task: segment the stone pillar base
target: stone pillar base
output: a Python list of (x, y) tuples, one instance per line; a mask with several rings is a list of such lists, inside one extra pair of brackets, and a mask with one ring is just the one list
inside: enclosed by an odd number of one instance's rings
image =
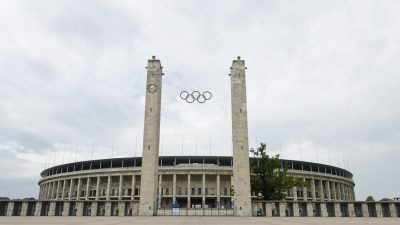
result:
[(321, 217), (328, 217), (328, 213), (326, 203), (321, 203)]

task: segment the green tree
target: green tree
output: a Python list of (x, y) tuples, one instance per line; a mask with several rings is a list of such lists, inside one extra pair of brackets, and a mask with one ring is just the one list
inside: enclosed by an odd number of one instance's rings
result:
[(367, 201), (375, 201), (373, 197), (374, 196), (368, 196), (366, 200)]
[(252, 160), (250, 165), (251, 171), (251, 190), (257, 194), (261, 193), (262, 199), (269, 200), (281, 200), (285, 199), (286, 195), (286, 191), (296, 186), (309, 186), (303, 180), (292, 177), (287, 174), (288, 168), (288, 164), (281, 165), (281, 161), (279, 159), (279, 154), (271, 157), (267, 153), (266, 143), (261, 143), (260, 146), (256, 150), (252, 148), (250, 151), (254, 156), (257, 160)]
[(7, 197), (0, 197), (0, 200), (11, 200)]

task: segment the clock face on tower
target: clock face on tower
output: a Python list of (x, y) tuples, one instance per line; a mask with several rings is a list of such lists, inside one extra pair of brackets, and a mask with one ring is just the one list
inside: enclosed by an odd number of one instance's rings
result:
[(149, 84), (147, 87), (148, 92), (153, 93), (157, 91), (157, 85), (155, 84)]

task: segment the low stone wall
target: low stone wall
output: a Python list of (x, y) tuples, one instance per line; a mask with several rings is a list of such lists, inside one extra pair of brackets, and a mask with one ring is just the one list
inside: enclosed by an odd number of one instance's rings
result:
[(400, 218), (400, 202), (333, 202), (313, 202), (291, 201), (252, 201), (252, 208), (253, 216), (282, 217), (395, 217)]
[[(325, 202), (281, 201), (252, 201), (252, 210), (253, 216), (282, 217), (395, 217), (400, 218), (400, 202)], [(17, 200), (13, 201), (0, 201), (0, 216), (138, 216), (139, 202), (130, 200), (120, 201), (115, 200), (101, 201), (50, 201), (28, 200)], [(234, 209), (202, 208), (182, 208), (178, 209), (167, 208), (158, 210), (156, 215), (163, 216), (234, 216)]]
[(42, 201), (32, 200), (22, 201), (16, 200), (18, 201), (0, 201), (0, 216), (137, 216), (138, 213), (139, 201)]

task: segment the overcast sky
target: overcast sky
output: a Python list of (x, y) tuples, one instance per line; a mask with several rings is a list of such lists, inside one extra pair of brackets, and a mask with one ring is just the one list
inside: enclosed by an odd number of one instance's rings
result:
[[(164, 67), (161, 128), (161, 155), (231, 155), (231, 123), (229, 66), (239, 54), (246, 62), (248, 112), (250, 148), (266, 141), (272, 154), (281, 154), (283, 158), (319, 162), (337, 166), (350, 170), (354, 176), (357, 199), (362, 200), (371, 194), (377, 199), (399, 197), (400, 143), (400, 1), (216, 1), (53, 1), (10, 1), (0, 2), (0, 195), (16, 198), (37, 197), (39, 174), (44, 168), (58, 164), (94, 158), (141, 156), (144, 111), (146, 67), (147, 59), (156, 54)], [(187, 104), (178, 99), (181, 90), (211, 91), (214, 97), (205, 104)]]

